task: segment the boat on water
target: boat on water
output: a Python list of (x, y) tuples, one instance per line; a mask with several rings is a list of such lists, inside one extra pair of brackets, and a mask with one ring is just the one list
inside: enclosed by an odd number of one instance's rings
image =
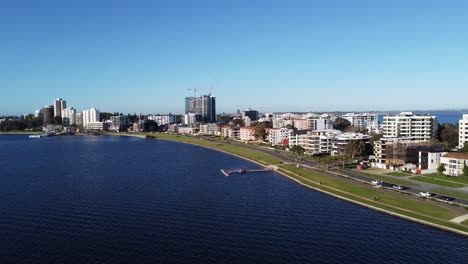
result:
[(34, 135), (29, 135), (29, 138), (40, 138), (47, 137), (50, 135), (46, 134), (36, 134)]

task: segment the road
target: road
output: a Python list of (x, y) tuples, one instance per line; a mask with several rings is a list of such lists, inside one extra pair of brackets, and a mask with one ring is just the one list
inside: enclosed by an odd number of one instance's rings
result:
[[(282, 151), (274, 150), (261, 146), (250, 144), (243, 143), (235, 141), (228, 141), (229, 145), (230, 144), (241, 146), (250, 149), (260, 151), (267, 154), (271, 155), (277, 158), (286, 163), (294, 163), (306, 167), (320, 171), (320, 173), (325, 174), (337, 176), (343, 176), (347, 177), (363, 182), (370, 184), (375, 179), (368, 177), (348, 171), (341, 170), (339, 171), (330, 170), (326, 170), (322, 168), (318, 169), (319, 165), (317, 162), (302, 160), (295, 159), (288, 156), (282, 153)], [(395, 191), (414, 195), (419, 196), (419, 192), (427, 192), (429, 189), (423, 189), (419, 187), (410, 187), (403, 190), (397, 190), (391, 187), (382, 187), (384, 188)], [(468, 200), (463, 199), (459, 198), (455, 198), (455, 199), (447, 203), (456, 203), (468, 206)], [(428, 184), (424, 184), (424, 186), (430, 186), (433, 188), (442, 188), (437, 185)], [(438, 195), (437, 194), (429, 199), (437, 199)], [(438, 200), (442, 202), (447, 202), (442, 200)]]

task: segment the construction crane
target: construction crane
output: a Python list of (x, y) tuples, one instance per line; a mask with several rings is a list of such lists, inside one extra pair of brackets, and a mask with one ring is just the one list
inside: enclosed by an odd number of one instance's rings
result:
[(186, 90), (193, 90), (194, 92), (194, 97), (196, 97), (196, 95), (197, 89), (195, 88), (191, 89), (193, 88), (190, 88)]

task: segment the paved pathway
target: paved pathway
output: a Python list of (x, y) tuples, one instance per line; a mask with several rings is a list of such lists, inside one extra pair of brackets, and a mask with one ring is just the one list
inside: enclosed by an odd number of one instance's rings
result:
[(460, 216), (450, 220), (451, 222), (460, 223), (466, 220), (468, 220), (468, 214), (467, 214)]

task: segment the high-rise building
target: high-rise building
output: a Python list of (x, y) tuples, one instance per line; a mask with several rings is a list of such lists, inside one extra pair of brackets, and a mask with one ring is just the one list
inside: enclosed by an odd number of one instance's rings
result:
[(197, 114), (201, 116), (202, 121), (207, 122), (216, 122), (216, 102), (215, 97), (210, 95), (205, 95), (197, 97), (185, 97), (185, 114)]
[(43, 108), (43, 122), (44, 124), (48, 124), (52, 123), (52, 122), (54, 118), (54, 106), (52, 105), (48, 105)]
[(95, 109), (96, 108), (92, 108), (89, 110), (83, 110), (83, 126), (84, 128), (88, 128), (88, 123), (101, 121), (99, 119), (99, 110)]
[(61, 98), (57, 98), (54, 102), (54, 117), (57, 116), (62, 116), (62, 110), (66, 108), (66, 101)]
[(76, 126), (80, 127), (83, 126), (83, 113), (81, 112), (77, 112), (75, 116), (75, 122)]
[(37, 111), (36, 109), (34, 116), (35, 118), (39, 118), (43, 119), (43, 109), (38, 109)]
[(62, 110), (62, 123), (66, 125), (76, 125), (76, 110), (72, 107), (68, 108), (66, 108)]
[(387, 138), (401, 137), (410, 138), (414, 140), (430, 140), (436, 137), (438, 128), (438, 121), (437, 117), (433, 116), (425, 115), (416, 115), (411, 112), (403, 112), (398, 115), (390, 116), (384, 116), (383, 123), (383, 136)]
[(248, 109), (242, 112), (242, 118), (246, 117), (247, 116), (249, 117), (251, 121), (255, 121), (259, 119), (259, 112), (255, 110), (253, 110), (249, 108)]
[(459, 122), (459, 148), (461, 148), (465, 145), (464, 144), (468, 142), (468, 114), (464, 114)]

